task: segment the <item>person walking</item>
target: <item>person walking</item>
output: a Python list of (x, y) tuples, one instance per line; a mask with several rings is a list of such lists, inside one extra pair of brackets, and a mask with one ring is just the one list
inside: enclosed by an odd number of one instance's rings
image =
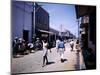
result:
[(79, 51), (80, 53), (79, 41), (80, 40), (76, 40), (76, 44), (75, 48), (78, 54)]
[(56, 41), (56, 46), (57, 52), (58, 54), (58, 47), (60, 40), (58, 38)]
[(73, 51), (74, 45), (74, 41), (72, 39), (70, 43), (71, 51)]
[[(43, 66), (41, 67), (43, 67), (48, 64), (48, 60), (47, 56), (48, 52), (48, 44), (46, 40), (44, 40), (43, 43)], [(45, 64), (45, 62), (46, 62), (46, 63)]]
[(61, 62), (65, 61), (64, 60), (63, 58), (65, 49), (64, 41), (61, 39), (58, 45), (59, 55), (60, 53)]

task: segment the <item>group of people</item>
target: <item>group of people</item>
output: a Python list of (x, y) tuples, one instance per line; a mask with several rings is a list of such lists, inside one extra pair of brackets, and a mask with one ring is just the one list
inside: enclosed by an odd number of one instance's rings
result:
[[(16, 37), (13, 42), (13, 55), (21, 54), (26, 53), (29, 51), (31, 52), (32, 49), (33, 51), (34, 45), (33, 43), (29, 43), (24, 40), (24, 39)], [(48, 54), (48, 50), (50, 50), (50, 52), (52, 52), (51, 49), (52, 48), (51, 43), (47, 40), (46, 39), (41, 41), (40, 43), (39, 38), (37, 38), (35, 44), (37, 46), (36, 50), (37, 49), (41, 48), (43, 51), (43, 63), (42, 67), (43, 67), (50, 62), (48, 62), (48, 56), (47, 58)], [(59, 52), (61, 62), (64, 62), (64, 55), (65, 47), (65, 43), (63, 39), (57, 39), (56, 42), (56, 49), (58, 54)], [(73, 40), (71, 41), (70, 42), (71, 51), (73, 51), (74, 44)], [(79, 42), (80, 41), (77, 41), (77, 45)]]
[[(63, 39), (57, 39), (56, 42), (56, 49), (58, 54), (59, 52), (61, 62), (64, 62), (65, 59), (64, 58), (65, 47), (65, 43)], [(49, 44), (45, 39), (43, 42), (43, 68), (47, 63), (48, 65), (48, 57), (47, 59), (48, 54), (48, 50), (52, 51), (50, 50), (52, 49), (48, 49)], [(69, 44), (72, 52), (73, 50), (74, 52), (74, 40), (71, 40)], [(76, 49), (80, 49), (78, 48), (79, 46), (79, 40), (77, 40), (75, 45)]]
[(32, 50), (41, 50), (42, 48), (42, 44), (39, 40), (39, 37), (38, 39), (37, 37), (35, 42), (30, 42), (26, 41), (22, 38), (15, 37), (14, 42), (13, 40), (12, 46), (13, 50), (12, 48), (13, 52), (13, 56), (17, 56), (16, 57), (23, 54), (27, 54), (35, 51)]
[[(63, 40), (64, 39), (59, 39), (61, 40), (57, 39), (56, 42), (56, 48), (58, 53), (59, 51), (61, 62), (64, 62), (64, 57), (63, 59), (65, 48), (65, 44)], [(47, 63), (48, 65), (48, 57), (47, 59), (48, 54), (48, 50), (50, 50), (51, 53), (51, 49), (48, 49), (49, 45), (49, 44), (45, 39), (43, 42), (43, 68)]]
[(13, 42), (13, 53), (14, 57), (16, 55), (22, 54), (25, 50), (27, 46), (26, 47), (26, 43), (25, 40), (21, 38), (15, 37), (14, 41)]

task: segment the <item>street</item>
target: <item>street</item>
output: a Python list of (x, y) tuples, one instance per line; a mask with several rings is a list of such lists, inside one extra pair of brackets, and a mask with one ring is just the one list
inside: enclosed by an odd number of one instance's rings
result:
[(25, 55), (19, 58), (12, 58), (11, 69), (12, 67), (12, 73), (27, 73), (32, 72), (30, 73), (39, 72), (46, 72), (50, 71), (48, 72), (55, 71), (66, 71), (64, 70), (69, 71), (80, 70), (85, 69), (85, 65), (83, 59), (82, 53), (80, 49), (80, 52), (77, 52), (74, 46), (74, 51), (70, 51), (71, 49), (69, 43), (66, 43), (65, 46), (64, 59), (66, 60), (62, 63), (61, 64), (60, 57), (59, 52), (58, 54), (56, 48), (52, 48), (51, 50), (53, 51), (51, 53), (48, 49), (48, 59), (50, 63), (51, 64), (45, 65), (47, 66), (42, 67), (43, 61), (42, 49), (41, 51), (34, 52), (36, 53), (31, 53), (27, 55)]

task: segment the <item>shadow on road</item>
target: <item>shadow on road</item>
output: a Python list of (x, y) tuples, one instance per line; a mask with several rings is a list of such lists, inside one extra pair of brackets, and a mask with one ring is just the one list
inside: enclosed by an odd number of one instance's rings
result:
[(63, 63), (68, 60), (66, 59), (64, 59), (61, 61)]
[(56, 62), (49, 62), (47, 63), (45, 64), (47, 65), (54, 64)]
[(24, 55), (13, 55), (13, 58), (19, 58), (24, 57)]

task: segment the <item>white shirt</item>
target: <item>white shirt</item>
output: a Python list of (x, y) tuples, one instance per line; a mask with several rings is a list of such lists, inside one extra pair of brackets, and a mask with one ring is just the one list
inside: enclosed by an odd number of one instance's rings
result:
[(73, 42), (72, 40), (70, 43), (71, 45), (75, 43)]
[(60, 43), (60, 40), (56, 40), (56, 48), (58, 48), (58, 44)]
[(43, 56), (47, 55), (48, 50), (46, 46), (47, 46), (48, 43), (44, 43), (43, 41)]

